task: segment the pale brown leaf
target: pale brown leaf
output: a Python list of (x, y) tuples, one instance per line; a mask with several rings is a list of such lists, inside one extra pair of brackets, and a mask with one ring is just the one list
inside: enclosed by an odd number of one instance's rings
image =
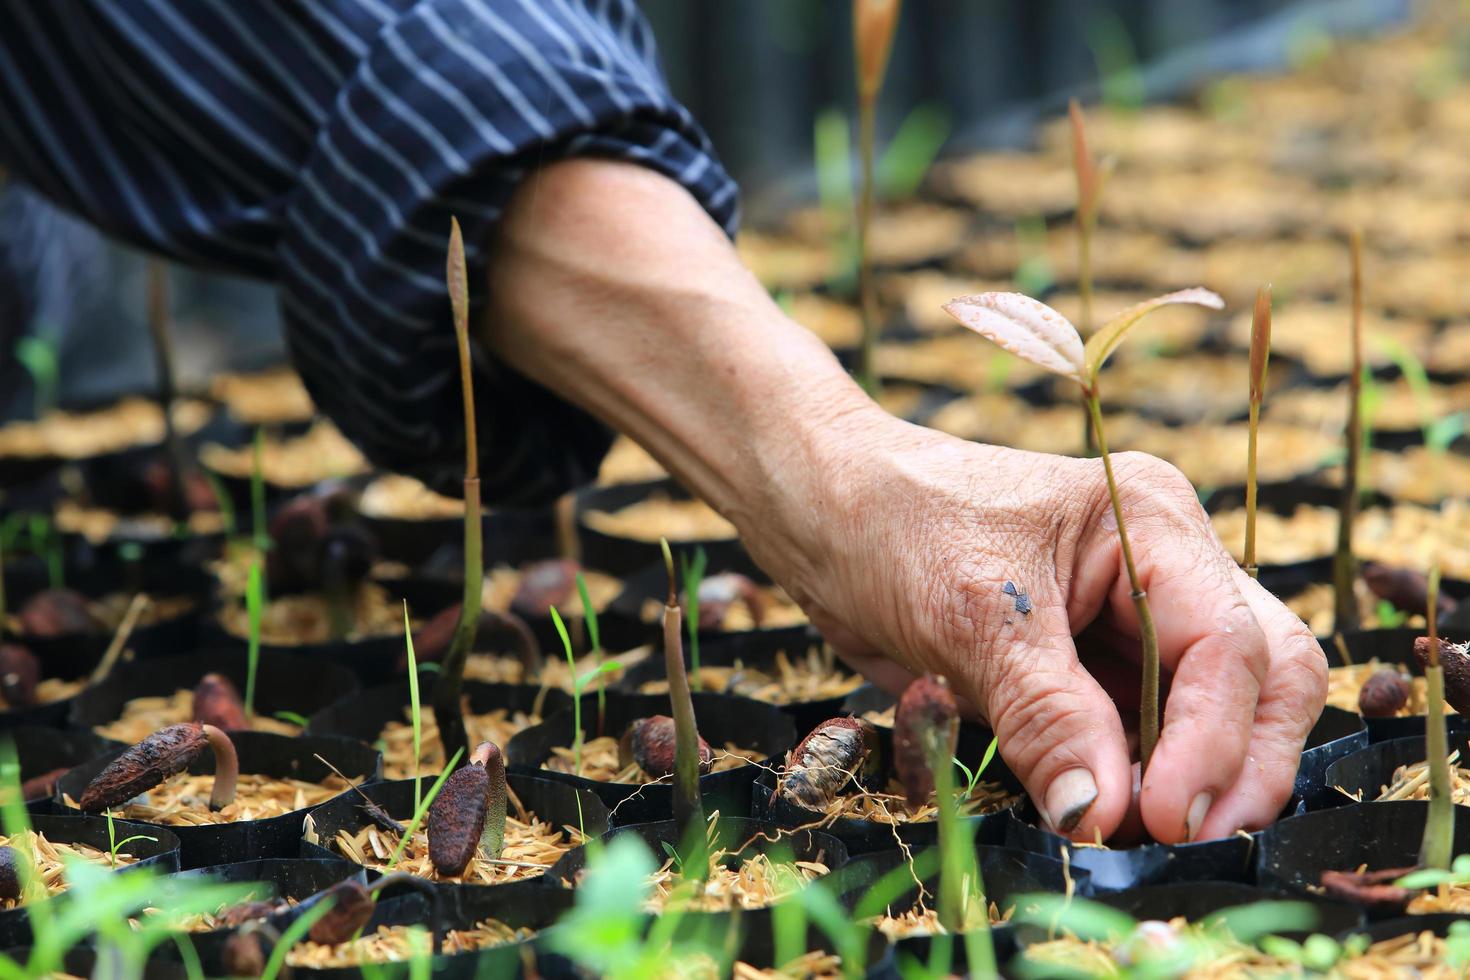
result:
[(944, 305), (944, 309), (961, 324), (989, 339), (1007, 351), (1056, 374), (1084, 383), (1084, 347), (1076, 327), (1060, 314), (1043, 303), (1019, 293), (991, 292), (957, 298)]

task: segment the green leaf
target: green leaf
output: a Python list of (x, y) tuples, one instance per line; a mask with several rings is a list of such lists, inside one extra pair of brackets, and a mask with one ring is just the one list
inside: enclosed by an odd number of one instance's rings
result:
[(47, 339), (35, 336), (23, 336), (14, 345), (14, 355), (31, 376), (34, 390), (34, 409), (36, 417), (40, 418), (57, 407), (59, 388), (59, 360), (55, 346)]
[(1211, 929), (1222, 928), (1239, 942), (1250, 943), (1263, 936), (1279, 932), (1304, 932), (1316, 926), (1319, 915), (1314, 907), (1304, 902), (1278, 901), (1259, 901), (1251, 904), (1224, 909), (1205, 918), (1202, 924)]
[(861, 921), (878, 916), (902, 895), (913, 887), (916, 878), (921, 881), (930, 877), (939, 869), (940, 859), (939, 849), (933, 847), (914, 852), (912, 862), (903, 863), (889, 870), (874, 883), (863, 896), (854, 910), (854, 918)]
[(1112, 318), (1087, 340), (1084, 348), (1085, 370), (1085, 385), (1095, 387), (1100, 370), (1128, 333), (1144, 316), (1157, 309), (1167, 305), (1183, 304), (1196, 305), (1217, 310), (1225, 308), (1223, 299), (1209, 290), (1197, 287), (1170, 293), (1141, 302)]
[(415, 809), (419, 806), (421, 799), (421, 784), (420, 765), (422, 758), (422, 722), (417, 665), (407, 602), (403, 600), (403, 612), (411, 712)]
[(274, 713), (274, 717), (279, 720), (304, 728), (309, 727), (310, 721), (307, 717), (295, 712), (282, 710)]
[(592, 602), (583, 573), (579, 570), (576, 574), (575, 579), (591, 646), (594, 651), (601, 651), (600, 633), (597, 612)]
[(1444, 454), (1455, 441), (1465, 434), (1470, 424), (1470, 412), (1460, 411), (1434, 421), (1424, 431), (1426, 447), (1433, 453)]
[(260, 559), (256, 558), (251, 564), (248, 575), (246, 594), (246, 602), (249, 634), (247, 656), (247, 675), (244, 707), (247, 717), (254, 714), (255, 695), (261, 644), (261, 628), (264, 604), (264, 588)]
[(1048, 930), (1064, 930), (1082, 939), (1103, 941), (1120, 939), (1131, 934), (1137, 926), (1137, 921), (1122, 911), (1083, 899), (1043, 893), (1029, 893), (1017, 897), (1013, 921), (1024, 923)]
[(951, 131), (950, 114), (940, 105), (919, 105), (909, 113), (891, 138), (875, 169), (875, 182), (879, 196), (891, 200), (905, 200), (915, 195)]

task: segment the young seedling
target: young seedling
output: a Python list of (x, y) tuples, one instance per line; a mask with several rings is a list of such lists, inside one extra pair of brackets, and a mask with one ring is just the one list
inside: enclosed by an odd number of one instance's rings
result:
[[(584, 739), (581, 710), (581, 692), (579, 688), (574, 691), (573, 714), (573, 728), (574, 774), (580, 776), (582, 768), (582, 750)], [(576, 663), (570, 635), (561, 616), (553, 605), (549, 612), (562, 643), (570, 674), (576, 677)]]
[(506, 815), (507, 788), (504, 760), (499, 748), (487, 740), (477, 746), (468, 763), (449, 777), (429, 810), (427, 830), (430, 860), (441, 877), (456, 877), (462, 874), (478, 850), (489, 858), (498, 859), (504, 847)]
[(55, 345), (47, 339), (34, 336), (25, 336), (16, 341), (13, 355), (31, 376), (34, 396), (33, 409), (35, 416), (38, 420), (57, 408), (59, 400), (59, 361)]
[[(117, 857), (123, 847), (134, 841), (141, 840), (148, 840), (156, 843), (158, 839), (151, 836), (139, 834), (128, 836), (119, 841), (116, 837), (114, 819), (110, 811), (106, 815), (109, 843), (109, 866), (115, 869), (117, 862)], [(9, 847), (0, 849), (14, 855)], [(4, 862), (0, 860), (0, 869), (4, 868)], [(4, 875), (0, 873), (0, 881), (4, 881)], [(0, 895), (0, 897), (18, 897), (16, 896), (6, 896)]]
[(252, 462), (250, 483), (251, 512), (253, 540), (257, 556), (264, 556), (271, 549), (271, 539), (267, 514), (263, 461), (265, 437), (263, 428), (257, 426), (252, 442)]
[(148, 290), (148, 321), (152, 342), (157, 378), (157, 399), (163, 416), (166, 447), (169, 465), (168, 512), (177, 523), (188, 519), (185, 485), (187, 462), (182, 442), (172, 418), (172, 410), (176, 390), (171, 337), (169, 327), (169, 302), (167, 269), (161, 261), (150, 261), (147, 268)]
[(1440, 574), (1437, 562), (1431, 566), (1426, 607), (1428, 640), (1427, 661), (1424, 668), (1427, 690), (1426, 747), (1429, 776), (1429, 804), (1420, 853), (1420, 867), (1448, 870), (1453, 856), (1454, 832), (1454, 805), (1451, 783), (1444, 707), (1445, 701), (1445, 674), (1441, 659), (1437, 613)]
[(193, 691), (193, 721), (214, 726), (223, 730), (246, 730), (250, 727), (245, 708), (238, 692), (229, 679), (220, 673), (213, 672), (203, 676)]
[(466, 662), (475, 638), (480, 617), (483, 570), (482, 530), (477, 432), (469, 341), (469, 306), (467, 272), (462, 235), (458, 222), (452, 218), (446, 275), (459, 354), (464, 415), (466, 464), (464, 484), (464, 589), (459, 622), (441, 666), (440, 676), (435, 686), (434, 709), (445, 753), (467, 752), (468, 742), (461, 702), (463, 676)]
[(401, 837), (386, 866), (387, 870), (393, 870), (413, 836), (426, 817), (428, 811), (444, 785), (456, 768), (464, 754), (457, 749), (450, 757), (445, 766), (419, 804)]
[(1263, 401), (1270, 346), (1272, 315), (1270, 285), (1265, 285), (1258, 292), (1253, 314), (1250, 347), (1250, 362), (1247, 475), (1246, 480), (1246, 518), (1244, 552), (1244, 569), (1253, 579), (1258, 577), (1258, 567), (1256, 555), (1257, 477), (1258, 432), (1260, 413)]
[(244, 702), (244, 710), (247, 717), (253, 717), (260, 651), (262, 623), (265, 601), (265, 588), (259, 556), (252, 561), (247, 579), (246, 602), (248, 628), (246, 688)]
[(1223, 299), (1207, 289), (1192, 288), (1149, 299), (1124, 311), (1103, 325), (1084, 345), (1076, 327), (1051, 308), (1027, 296), (1014, 293), (987, 293), (954, 299), (944, 307), (956, 320), (1012, 353), (1079, 384), (1086, 399), (1096, 442), (1103, 462), (1122, 553), (1139, 622), (1142, 663), (1142, 679), (1140, 705), (1140, 753), (1145, 769), (1159, 735), (1159, 660), (1157, 636), (1146, 595), (1137, 572), (1103, 426), (1098, 379), (1101, 368), (1131, 328), (1152, 310), (1171, 304), (1191, 304), (1217, 310), (1224, 308)]
[[(938, 837), (941, 856), (939, 922), (948, 934), (984, 930), (966, 930), (971, 909), (985, 909), (982, 881), (975, 868), (973, 849), (958, 820), (953, 761), (959, 733), (959, 708), (944, 678), (925, 674), (909, 684), (896, 707), (893, 737), (895, 767), (911, 808), (926, 803), (932, 795), (937, 811)], [(993, 948), (982, 942), (978, 951), (984, 958), (970, 962), (970, 969), (979, 977), (994, 974)], [(973, 946), (967, 952), (978, 952)]]
[[(703, 841), (702, 830), (705, 820), (699, 784), (702, 756), (699, 736), (682, 652), (680, 612), (678, 604), (678, 585), (673, 557), (667, 539), (661, 539), (661, 545), (668, 581), (668, 592), (663, 614), (664, 652), (675, 738), (675, 778), (673, 808), (675, 820), (683, 835)], [(704, 862), (702, 857), (693, 863), (699, 875), (703, 876)]]
[(868, 241), (875, 201), (874, 170), (875, 115), (901, 8), (901, 0), (853, 0), (854, 45), (857, 81), (861, 178), (857, 218), (857, 246), (859, 269), (859, 292), (862, 323), (862, 342), (859, 371), (860, 382), (870, 395), (877, 395), (878, 389), (875, 361), (878, 326), (876, 295), (868, 249)]
[[(593, 605), (584, 575), (579, 569), (575, 577), (595, 670), (602, 671), (604, 662), (602, 646), (600, 640), (600, 630), (597, 612)], [(600, 738), (604, 732), (605, 726), (606, 703), (605, 684), (599, 684), (597, 690), (598, 712), (596, 732)]]
[(1340, 633), (1356, 628), (1359, 620), (1354, 585), (1357, 570), (1353, 546), (1353, 528), (1357, 512), (1362, 450), (1362, 409), (1360, 401), (1363, 379), (1361, 233), (1355, 229), (1350, 236), (1351, 327), (1350, 340), (1352, 355), (1348, 385), (1349, 409), (1345, 432), (1345, 459), (1343, 483), (1339, 505), (1339, 527), (1334, 562), (1334, 632)]
[(681, 555), (681, 564), (683, 572), (685, 601), (688, 621), (686, 625), (689, 641), (692, 677), (691, 682), (693, 690), (702, 691), (702, 676), (699, 637), (701, 625), (701, 591), (707, 566), (707, 555), (702, 545), (696, 548), (692, 561), (685, 555)]
[(417, 658), (416, 658), (407, 603), (405, 599), (403, 606), (412, 730), (414, 798), (416, 810), (421, 802), (421, 778), (419, 769), (422, 758), (422, 723)]
[(238, 758), (233, 744), (225, 732), (214, 726), (198, 723), (181, 723), (164, 728), (124, 751), (98, 774), (85, 789), (77, 806), (85, 813), (97, 813), (122, 804), (184, 770), (208, 748), (214, 751), (216, 770), (209, 805), (211, 810), (219, 811), (234, 801), (239, 772)]

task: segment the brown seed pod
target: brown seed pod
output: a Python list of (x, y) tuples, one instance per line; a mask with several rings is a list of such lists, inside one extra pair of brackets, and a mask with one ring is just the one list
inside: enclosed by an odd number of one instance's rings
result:
[(240, 695), (229, 679), (218, 673), (210, 673), (202, 677), (193, 692), (193, 720), (227, 730), (248, 730), (250, 726)]
[(57, 781), (69, 771), (69, 767), (60, 767), (29, 779), (22, 784), (22, 799), (26, 801), (40, 799), (51, 795), (55, 788)]
[(946, 760), (953, 756), (958, 737), (959, 718), (957, 704), (945, 678), (926, 674), (914, 680), (904, 691), (896, 708), (893, 735), (895, 769), (905, 789), (909, 807), (918, 807), (928, 802), (934, 791), (934, 775), (932, 764), (936, 751), (942, 752)]
[(284, 910), (289, 907), (284, 901), (248, 901), (224, 908), (215, 917), (223, 928), (236, 928), (247, 922), (268, 917)]
[(18, 863), (20, 859), (19, 853), (13, 848), (9, 846), (0, 846), (0, 899), (8, 899), (12, 900), (20, 898), (22, 890)]
[(430, 808), (427, 825), (430, 859), (440, 877), (456, 877), (462, 874), (480, 846), (490, 808), (492, 776), (490, 768), (499, 772), (501, 806), (504, 806), (504, 764), (498, 748), (487, 742), (477, 747), (469, 763), (449, 776)]
[(735, 573), (723, 573), (702, 579), (697, 589), (699, 626), (701, 630), (720, 630), (730, 610), (736, 602), (744, 601), (755, 626), (759, 627), (763, 621), (765, 612), (765, 600), (757, 585), (748, 577)]
[(1395, 716), (1408, 701), (1410, 690), (1408, 682), (1398, 671), (1391, 668), (1382, 668), (1369, 677), (1360, 690), (1358, 702), (1360, 712), (1364, 717), (1383, 718)]
[(254, 930), (234, 932), (227, 937), (221, 950), (221, 961), (225, 974), (231, 977), (241, 977), (258, 978), (264, 974), (269, 958), (260, 933)]
[(233, 800), (238, 774), (238, 764), (233, 745), (221, 730), (213, 726), (190, 722), (166, 727), (124, 751), (96, 776), (84, 791), (78, 805), (84, 812), (96, 813), (121, 804), (183, 771), (208, 747), (213, 747), (216, 757), (216, 772), (210, 805), (213, 810), (221, 809)]
[[(1396, 568), (1374, 561), (1365, 561), (1360, 568), (1360, 574), (1364, 582), (1375, 596), (1388, 602), (1399, 611), (1412, 615), (1425, 615), (1428, 603), (1428, 581), (1425, 575), (1414, 569)], [(1441, 590), (1438, 594), (1438, 616), (1442, 620), (1455, 610), (1456, 603), (1454, 599)]]
[(333, 886), (321, 894), (322, 900), (329, 897), (334, 900), (333, 907), (312, 925), (308, 933), (310, 941), (326, 945), (335, 945), (349, 941), (370, 921), (375, 905), (373, 898), (368, 889), (360, 883), (352, 880), (345, 880)]
[[(1456, 644), (1439, 637), (1439, 658), (1444, 675), (1445, 700), (1461, 714), (1470, 713), (1470, 644)], [(1429, 638), (1419, 637), (1414, 640), (1414, 657), (1421, 667), (1427, 667), (1429, 663)]]
[(27, 648), (14, 644), (0, 644), (0, 692), (8, 706), (13, 708), (30, 706), (36, 704), (36, 688), (40, 681), (41, 671), (39, 661)]
[(103, 626), (96, 618), (87, 599), (72, 589), (50, 589), (35, 594), (23, 603), (18, 612), (21, 633), (28, 636), (49, 638), (98, 631)]
[(832, 718), (814, 728), (788, 755), (785, 771), (777, 785), (776, 794), (797, 805), (812, 809), (822, 809), (830, 803), (849, 781), (863, 771), (873, 754), (876, 732), (870, 723), (850, 717)]
[(1402, 914), (1415, 894), (1415, 890), (1394, 886), (1392, 882), (1418, 869), (1413, 866), (1395, 869), (1366, 872), (1324, 871), (1321, 875), (1320, 883), (1327, 896), (1367, 907), (1374, 912)]
[[(625, 733), (620, 745), (620, 755), (625, 766), (628, 761), (635, 762), (645, 773), (656, 779), (663, 779), (674, 774), (676, 745), (674, 720), (670, 716), (658, 715), (634, 720)], [(712, 750), (703, 737), (698, 737), (699, 771), (701, 775), (708, 773), (713, 757)]]
[(522, 616), (545, 617), (553, 605), (563, 609), (577, 593), (576, 575), (580, 568), (577, 562), (567, 559), (549, 559), (530, 564), (522, 569), (519, 585), (509, 605), (512, 611)]

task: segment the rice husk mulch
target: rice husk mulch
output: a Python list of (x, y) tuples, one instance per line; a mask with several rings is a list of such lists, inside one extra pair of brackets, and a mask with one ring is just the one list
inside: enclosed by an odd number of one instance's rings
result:
[[(872, 924), (892, 941), (908, 937), (946, 934), (947, 930), (940, 924), (936, 907), (920, 901), (899, 915), (886, 914), (871, 920)], [(999, 925), (1009, 921), (1014, 911), (1013, 907), (1002, 912), (994, 903), (989, 903), (984, 921), (967, 922), (965, 932), (984, 924)], [(967, 919), (980, 920), (983, 916), (967, 913)]]
[[(1429, 800), (1429, 767), (1426, 761), (1397, 767), (1389, 784), (1381, 787), (1378, 795), (1374, 798), (1374, 802), (1387, 802), (1409, 800)], [(1448, 756), (1453, 803), (1460, 805), (1470, 804), (1470, 770), (1457, 765), (1461, 754), (1455, 749)], [(1356, 799), (1361, 793), (1353, 795)]]
[[(733, 980), (838, 980), (843, 977), (841, 958), (836, 954), (821, 950), (811, 950), (788, 962), (778, 969), (756, 967), (742, 961), (733, 963), (729, 977)], [(653, 975), (653, 980), (723, 980), (720, 962), (705, 953), (695, 952), (672, 960), (661, 970)]]
[[(814, 649), (792, 660), (784, 651), (778, 651), (773, 658), (773, 671), (769, 672), (746, 666), (739, 662), (731, 666), (700, 666), (698, 680), (702, 690), (738, 695), (777, 705), (816, 701), (844, 697), (862, 685), (863, 677), (848, 673), (824, 663), (819, 652)], [(639, 685), (639, 692), (646, 694), (663, 694), (668, 692), (667, 679), (654, 679)]]
[[(249, 902), (268, 901), (274, 897), (270, 895), (257, 896), (253, 891), (246, 894), (239, 902), (220, 905), (213, 913), (199, 913), (181, 916), (174, 916), (169, 923), (172, 930), (194, 933), (203, 933), (233, 927), (226, 917), (226, 912), (237, 905)], [(171, 916), (170, 909), (150, 906), (141, 910), (144, 916)], [(285, 901), (287, 908), (298, 904), (296, 899), (287, 897)], [(136, 929), (142, 924), (134, 918), (132, 923)]]
[(733, 525), (704, 502), (697, 500), (674, 500), (661, 496), (654, 496), (612, 512), (590, 510), (582, 515), (582, 521), (590, 528), (608, 535), (655, 543), (665, 537), (671, 542), (706, 540), (732, 540), (738, 536)]
[[(78, 412), (52, 411), (36, 421), (15, 421), (0, 427), (0, 456), (25, 458), (51, 456), (67, 459), (77, 459), (110, 453), (130, 447), (163, 443), (165, 432), (163, 413), (151, 398), (128, 397), (99, 410)], [(209, 418), (211, 410), (209, 404), (193, 399), (177, 401), (172, 407), (173, 422), (180, 436), (188, 436), (202, 428)]]
[[(522, 571), (504, 566), (498, 566), (486, 572), (482, 588), (482, 607), (490, 612), (505, 613), (510, 611), (512, 601), (521, 584)], [(623, 584), (620, 579), (601, 572), (583, 569), (582, 573), (592, 605), (597, 612), (602, 612), (622, 590)], [(584, 616), (580, 591), (574, 590), (564, 603), (557, 603), (558, 612), (565, 618)]]
[[(1408, 675), (1408, 670), (1403, 664), (1385, 664), (1374, 658), (1366, 663), (1330, 667), (1329, 672), (1329, 682), (1327, 704), (1355, 713), (1359, 712), (1359, 695), (1364, 684), (1380, 669), (1388, 667)], [(1410, 693), (1405, 705), (1396, 713), (1399, 718), (1426, 714), (1427, 707), (1427, 681), (1421, 676), (1411, 676), (1410, 681)], [(1455, 713), (1454, 708), (1446, 703), (1444, 712), (1451, 714)]]
[[(635, 763), (631, 762), (625, 766), (619, 762), (619, 741), (609, 735), (584, 741), (581, 754), (581, 769), (577, 770), (575, 750), (571, 747), (554, 747), (552, 757), (543, 762), (541, 768), (562, 773), (575, 774), (594, 781), (627, 784), (647, 784), (661, 781), (645, 772)], [(741, 748), (728, 742), (723, 750), (715, 749), (710, 772), (723, 772), (761, 761), (765, 756), (758, 751)]]
[[(48, 896), (61, 893), (68, 887), (64, 875), (64, 861), (68, 858), (79, 859), (88, 863), (108, 867), (122, 867), (135, 863), (138, 858), (126, 852), (126, 845), (118, 851), (114, 864), (109, 852), (86, 844), (53, 842), (41, 833), (31, 830), (14, 838), (0, 834), (0, 846), (13, 846), (18, 856), (28, 849), (34, 855), (35, 865)], [(0, 909), (9, 910), (24, 904), (24, 897), (16, 899), (0, 899)]]
[[(126, 702), (119, 719), (92, 727), (96, 734), (129, 744), (136, 744), (164, 727), (193, 720), (193, 690), (179, 689), (170, 695), (137, 697)], [(251, 721), (250, 730), (292, 736), (301, 733), (301, 726), (264, 715), (256, 715)]]
[[(437, 775), (444, 767), (446, 760), (433, 708), (428, 705), (421, 705), (421, 730), (420, 753), (416, 772), (413, 763), (413, 730), (410, 706), (404, 706), (403, 721), (389, 721), (380, 732), (378, 743), (383, 756), (385, 779), (399, 779), (420, 775)], [(470, 746), (487, 740), (499, 746), (505, 746), (512, 736), (525, 728), (541, 723), (542, 717), (537, 713), (496, 709), (482, 713), (471, 712), (468, 699), (463, 698), (464, 721)]]
[[(217, 825), (271, 818), (317, 806), (349, 789), (349, 783), (333, 773), (319, 783), (247, 773), (240, 773), (234, 802), (217, 812), (209, 810), (208, 801), (214, 782), (214, 776), (181, 773), (163, 782), (139, 798), (147, 802), (133, 801), (110, 810), (115, 818), (172, 826), (198, 826)], [(76, 802), (67, 795), (67, 804), (76, 808)], [(358, 776), (350, 785), (357, 785), (364, 781)]]
[[(529, 676), (519, 657), (495, 654), (472, 653), (466, 658), (465, 679), (493, 683), (516, 684), (532, 684), (573, 693), (576, 679), (584, 677), (598, 666), (597, 660), (589, 656), (576, 661), (575, 668), (564, 659), (549, 657), (543, 661), (539, 673)], [(626, 668), (647, 658), (653, 649), (648, 646), (644, 646), (613, 656), (602, 656), (602, 662), (615, 662)], [(582, 689), (584, 693), (594, 692), (600, 687), (610, 687), (622, 677), (620, 669), (587, 678)]]
[[(758, 625), (745, 598), (739, 598), (729, 604), (728, 610), (716, 629), (728, 632), (744, 632), (759, 629), (773, 629), (804, 625), (809, 621), (801, 608), (778, 586), (773, 585), (767, 586), (757, 585), (756, 589), (760, 596), (762, 618)], [(644, 623), (652, 624), (661, 623), (664, 607), (664, 599), (651, 597), (644, 601), (640, 609), (640, 617)], [(687, 622), (688, 612), (686, 604), (684, 612)]]
[[(889, 782), (884, 792), (863, 791), (840, 793), (824, 810), (824, 825), (839, 819), (858, 819), (893, 825), (901, 824), (931, 822), (937, 819), (937, 809), (931, 801), (916, 807), (909, 807), (901, 783), (894, 777)], [(1004, 788), (1000, 783), (983, 781), (977, 782), (969, 795), (959, 803), (958, 815), (964, 817), (994, 813), (1020, 802), (1021, 796)]]
[[(162, 513), (132, 514), (125, 516), (104, 508), (85, 507), (73, 500), (64, 500), (58, 504), (53, 518), (55, 527), (63, 533), (79, 534), (93, 545), (105, 544), (116, 535), (148, 540), (161, 540), (173, 535), (175, 528), (174, 518)], [(189, 532), (195, 536), (206, 536), (224, 533), (225, 527), (224, 517), (219, 511), (195, 510), (190, 512), (186, 522)]]
[[(710, 840), (707, 876), (702, 882), (687, 879), (676, 868), (676, 859), (672, 855), (647, 879), (653, 890), (645, 902), (645, 910), (657, 914), (671, 907), (691, 911), (726, 911), (738, 908), (747, 910), (764, 908), (797, 891), (830, 872), (828, 865), (815, 861), (776, 862), (763, 852), (742, 856), (744, 848), (762, 838), (758, 836), (733, 850), (715, 848)], [(708, 818), (709, 835), (714, 835), (719, 815), (717, 811)]]
[[(279, 487), (304, 488), (329, 479), (355, 476), (368, 470), (368, 463), (354, 445), (328, 420), (315, 421), (307, 434), (284, 440), (267, 437), (261, 455), (261, 472), (265, 482)], [(254, 469), (254, 446), (229, 448), (210, 442), (200, 452), (200, 462), (210, 470), (239, 479), (250, 478)]]
[[(584, 842), (580, 830), (569, 826), (558, 829), (525, 809), (512, 789), (508, 789), (513, 812), (507, 814), (504, 847), (499, 860), (489, 860), (478, 850), (462, 876), (446, 878), (438, 874), (429, 858), (427, 829), (421, 825), (413, 834), (394, 868), (428, 880), (487, 885), (539, 877), (569, 850)], [(385, 872), (401, 838), (370, 823), (353, 833), (340, 829), (332, 842), (333, 847), (346, 858), (366, 867)]]
[[(274, 596), (263, 610), (260, 636), (263, 643), (283, 646), (326, 643), (333, 640), (330, 606), (326, 596), (310, 593)], [(353, 598), (352, 627), (344, 639), (349, 641), (364, 638), (402, 635), (404, 630), (403, 607), (381, 586), (370, 582), (359, 585)], [(249, 618), (245, 603), (239, 598), (230, 598), (219, 613), (220, 623), (227, 632), (241, 639), (249, 637)], [(415, 628), (420, 624), (411, 621)]]
[[(320, 969), (405, 961), (416, 956), (427, 956), (431, 947), (431, 937), (421, 926), (380, 925), (374, 933), (363, 935), (357, 940), (332, 946), (307, 940), (297, 944), (287, 953), (286, 962), (288, 966)], [(442, 953), (453, 954), (481, 950), (530, 938), (535, 931), (525, 928), (514, 928), (494, 919), (488, 919), (469, 929), (448, 931), (443, 938)]]
[[(73, 697), (82, 691), (90, 679), (85, 677), (68, 680), (53, 677), (40, 680), (35, 689), (35, 705), (50, 704)], [(11, 710), (17, 706), (11, 706), (4, 697), (0, 695), (0, 711)]]

